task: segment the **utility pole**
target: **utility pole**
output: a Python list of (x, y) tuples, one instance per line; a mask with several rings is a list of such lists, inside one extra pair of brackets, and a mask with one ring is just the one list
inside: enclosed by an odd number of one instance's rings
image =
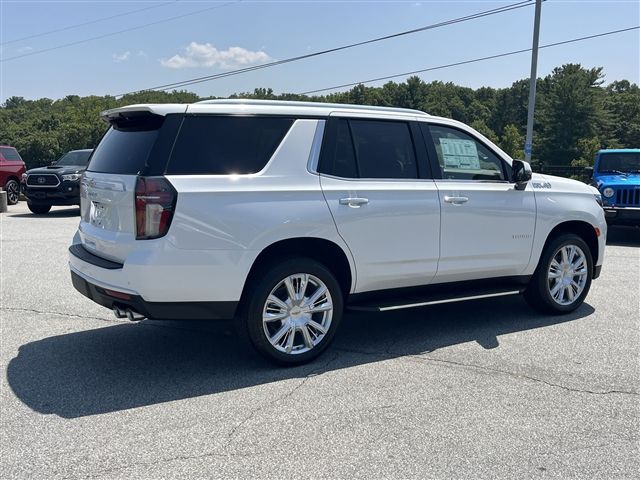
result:
[(539, 32), (542, 0), (536, 0), (534, 25), (533, 40), (531, 64), (530, 83), (528, 106), (527, 124), (526, 137), (524, 149), (525, 157), (525, 161), (531, 163), (533, 128), (534, 114), (536, 94), (537, 66), (539, 38)]

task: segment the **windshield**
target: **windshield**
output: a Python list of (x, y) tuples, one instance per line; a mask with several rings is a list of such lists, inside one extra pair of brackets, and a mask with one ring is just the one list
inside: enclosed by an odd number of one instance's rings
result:
[(87, 164), (89, 157), (91, 153), (91, 149), (86, 151), (71, 151), (62, 156), (55, 164), (58, 166), (72, 166), (79, 165), (83, 166)]
[(598, 170), (600, 172), (622, 172), (626, 173), (635, 172), (640, 172), (640, 152), (627, 152), (623, 153), (611, 153), (601, 154)]

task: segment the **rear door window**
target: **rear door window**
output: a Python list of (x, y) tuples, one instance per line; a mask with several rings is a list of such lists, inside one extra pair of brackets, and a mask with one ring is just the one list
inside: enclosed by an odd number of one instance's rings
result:
[(173, 150), (166, 174), (202, 174), (219, 175), (256, 173), (263, 169), (281, 142), (293, 123), (294, 119), (282, 117), (221, 116), (194, 115), (185, 117)]
[(319, 172), (343, 178), (355, 178), (418, 179), (418, 172), (415, 150), (410, 128), (408, 122), (346, 119), (335, 119), (329, 124), (318, 168)]

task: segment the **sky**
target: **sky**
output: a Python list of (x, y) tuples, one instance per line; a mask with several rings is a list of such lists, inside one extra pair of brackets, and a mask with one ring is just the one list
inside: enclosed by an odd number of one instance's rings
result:
[[(68, 95), (116, 95), (292, 57), (449, 20), (519, 2), (511, 1), (251, 1), (247, 0), (61, 1), (0, 0), (0, 103), (13, 96), (60, 99)], [(533, 0), (531, 6), (278, 66), (184, 87), (198, 95), (222, 97), (263, 87), (279, 92), (299, 93), (444, 65), (531, 47), (534, 15)], [(640, 25), (640, 0), (548, 0), (542, 4), (540, 46), (547, 44)], [(579, 63), (586, 67), (604, 67), (605, 82), (624, 79), (640, 84), (640, 29), (540, 50), (537, 77), (542, 77), (564, 63)], [(418, 75), (426, 82), (437, 80), (475, 88), (483, 86), (504, 87), (529, 76), (531, 56), (527, 53), (425, 72)], [(398, 83), (406, 79), (406, 75), (392, 79)], [(366, 83), (377, 87), (386, 81)]]

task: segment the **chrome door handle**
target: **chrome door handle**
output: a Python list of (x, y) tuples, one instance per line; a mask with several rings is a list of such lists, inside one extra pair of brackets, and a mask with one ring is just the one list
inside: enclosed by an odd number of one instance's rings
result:
[(460, 205), (466, 203), (469, 199), (468, 197), (460, 196), (444, 196), (444, 201), (447, 203), (451, 203), (456, 205)]
[(342, 205), (347, 205), (351, 207), (355, 207), (356, 208), (366, 204), (370, 201), (366, 198), (352, 197), (346, 197), (348, 198), (343, 198), (339, 199), (339, 204)]

